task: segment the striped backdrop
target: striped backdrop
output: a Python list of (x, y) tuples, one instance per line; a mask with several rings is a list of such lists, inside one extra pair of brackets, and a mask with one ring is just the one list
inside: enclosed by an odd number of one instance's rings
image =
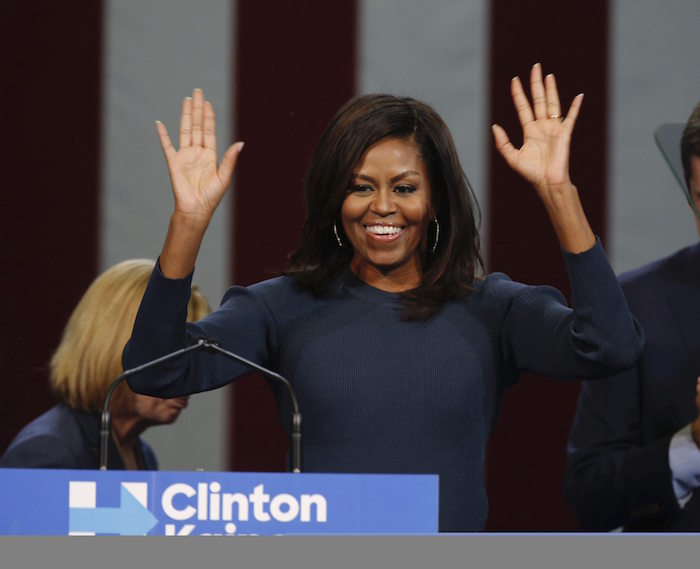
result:
[[(535, 61), (556, 74), (564, 102), (583, 90), (585, 104), (574, 135), (572, 173), (595, 231), (600, 235), (616, 270), (627, 270), (697, 240), (692, 218), (651, 137), (661, 122), (684, 122), (700, 94), (698, 23), (700, 6), (697, 0), (593, 0), (508, 2), (504, 0), (355, 0), (302, 2), (235, 0), (89, 0), (66, 3), (6, 1), (1, 5), (2, 98), (5, 115), (3, 202), (1, 208), (4, 323), (0, 345), (7, 392), (0, 403), (0, 449), (4, 448), (21, 426), (52, 404), (47, 385), (47, 363), (67, 318), (85, 288), (100, 271), (125, 258), (158, 256), (173, 202), (153, 123), (157, 118), (176, 131), (181, 99), (199, 85), (216, 107), (220, 144), (236, 139), (247, 141), (233, 189), (211, 222), (194, 279), (215, 306), (229, 283), (247, 284), (277, 273), (297, 239), (303, 218), (301, 183), (306, 162), (323, 126), (342, 102), (357, 93), (387, 91), (414, 96), (434, 105), (451, 127), (465, 168), (482, 207), (482, 231), (488, 267), (529, 283), (549, 283), (568, 290), (555, 237), (533, 192), (509, 172), (492, 148), (489, 125), (495, 121), (518, 133), (507, 87), (513, 75), (525, 76)], [(562, 499), (564, 447), (578, 390), (577, 384), (526, 376), (508, 395), (487, 452), (487, 479), (491, 508), (487, 530), (575, 530), (577, 526)], [(285, 444), (267, 385), (253, 375), (227, 388), (195, 397), (176, 425), (148, 430), (164, 469), (282, 470)]]

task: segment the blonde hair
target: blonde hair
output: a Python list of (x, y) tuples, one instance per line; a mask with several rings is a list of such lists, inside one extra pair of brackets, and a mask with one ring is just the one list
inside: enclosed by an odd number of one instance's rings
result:
[[(104, 272), (93, 281), (73, 311), (64, 329), (62, 339), (51, 361), (51, 386), (57, 398), (74, 408), (96, 413), (101, 409), (109, 387), (113, 380), (124, 371), (121, 362), (122, 351), (131, 334), (137, 311), (154, 267), (155, 261), (146, 259), (135, 259), (121, 262)], [(194, 285), (188, 307), (188, 320), (195, 321), (207, 315), (211, 310), (207, 300)], [(119, 388), (114, 397), (115, 401), (124, 397), (128, 390)]]

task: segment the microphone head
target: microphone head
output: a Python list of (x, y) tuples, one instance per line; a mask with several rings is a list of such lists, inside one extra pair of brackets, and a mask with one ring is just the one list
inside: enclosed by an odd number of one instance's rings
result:
[(199, 335), (194, 337), (193, 338), (192, 345), (200, 344), (211, 351), (211, 347), (220, 347), (220, 342), (216, 339), (207, 337), (203, 335)]

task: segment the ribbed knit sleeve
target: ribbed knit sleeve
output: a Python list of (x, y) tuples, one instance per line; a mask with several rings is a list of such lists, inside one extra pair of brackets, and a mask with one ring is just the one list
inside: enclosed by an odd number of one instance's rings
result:
[[(156, 264), (137, 315), (132, 335), (123, 352), (123, 369), (129, 369), (187, 346), (198, 336), (216, 340), (222, 347), (263, 366), (267, 362), (270, 332), (274, 327), (274, 322), (264, 304), (251, 290), (241, 287), (231, 287), (227, 292), (218, 310), (194, 324), (186, 322), (187, 306), (191, 292), (191, 275), (182, 279), (169, 279), (163, 276)], [(247, 368), (220, 355), (203, 351), (191, 353), (135, 375), (128, 379), (128, 384), (135, 392), (162, 397), (170, 397), (210, 390), (220, 387), (249, 372)]]
[(495, 280), (494, 285), (498, 294), (509, 300), (502, 334), (504, 354), (518, 371), (530, 371), (560, 378), (587, 379), (601, 377), (631, 367), (639, 357), (644, 343), (643, 331), (630, 313), (620, 287), (599, 241), (593, 248), (580, 254), (563, 253), (571, 285), (572, 308), (568, 307), (562, 294), (550, 286), (527, 286), (513, 282), (505, 278)]

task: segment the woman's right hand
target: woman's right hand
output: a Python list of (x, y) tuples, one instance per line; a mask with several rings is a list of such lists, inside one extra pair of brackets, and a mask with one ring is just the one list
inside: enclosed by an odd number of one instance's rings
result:
[(168, 278), (182, 278), (192, 271), (206, 229), (217, 207), (230, 184), (236, 163), (244, 142), (238, 142), (230, 146), (224, 154), (221, 163), (217, 165), (217, 151), (214, 109), (205, 98), (201, 89), (195, 89), (192, 97), (184, 99), (180, 123), (180, 147), (177, 151), (171, 141), (166, 128), (159, 120), (156, 124), (161, 144), (167, 163), (175, 202), (175, 206), (165, 243), (159, 260), (162, 273)]
[(180, 215), (190, 219), (194, 222), (200, 221), (205, 228), (230, 184), (237, 158), (243, 146), (242, 142), (235, 143), (227, 149), (217, 168), (217, 152), (215, 116), (211, 103), (205, 100), (202, 90), (196, 87), (191, 98), (187, 96), (183, 103), (180, 122), (179, 141), (180, 147), (177, 151), (171, 141), (165, 125), (158, 120), (156, 124), (161, 144), (166, 159), (175, 200), (175, 215)]

